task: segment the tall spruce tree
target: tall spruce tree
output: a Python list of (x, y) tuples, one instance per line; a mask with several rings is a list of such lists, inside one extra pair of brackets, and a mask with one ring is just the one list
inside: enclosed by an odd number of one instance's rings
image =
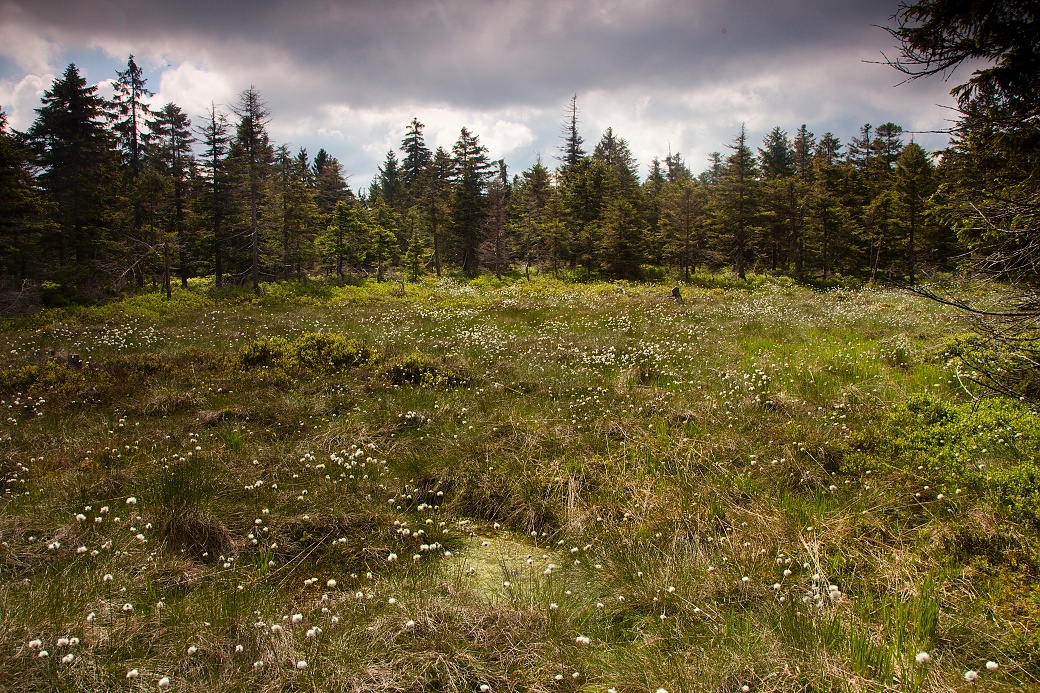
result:
[(54, 260), (50, 277), (71, 289), (99, 289), (98, 280), (119, 277), (121, 256), (118, 247), (123, 239), (112, 234), (112, 221), (116, 173), (118, 164), (113, 140), (106, 127), (106, 104), (98, 94), (96, 86), (89, 86), (74, 64), (70, 64), (44, 95), (36, 118), (26, 136), (36, 156), (35, 163), (39, 170), (37, 179), (47, 200), (52, 203), (55, 233), (45, 240)]
[(445, 231), (450, 220), (450, 211), (451, 182), (453, 174), (453, 164), (451, 156), (442, 146), (434, 152), (431, 164), (425, 171), (418, 186), (420, 190), (419, 206), (421, 216), (429, 230), (432, 247), (432, 256), (437, 277), (441, 276), (446, 245), (445, 238)]
[(223, 286), (225, 271), (226, 240), (225, 235), (230, 209), (228, 168), (226, 159), (231, 141), (227, 116), (217, 110), (212, 102), (206, 118), (197, 131), (204, 149), (201, 154), (201, 178), (204, 192), (199, 199), (199, 206), (206, 225), (206, 233), (213, 262), (215, 284), (219, 289)]
[(451, 222), (459, 265), (467, 276), (476, 276), (479, 266), (478, 248), (483, 240), (487, 210), (487, 186), (492, 168), (486, 149), (479, 141), (478, 137), (463, 126), (452, 151), (453, 177), (453, 192), (451, 200)]
[(113, 84), (114, 93), (111, 104), (113, 121), (112, 128), (117, 135), (124, 168), (124, 180), (126, 195), (131, 201), (131, 225), (134, 237), (139, 237), (142, 221), (142, 203), (138, 186), (148, 133), (147, 122), (154, 115), (146, 99), (154, 94), (147, 88), (143, 72), (131, 54), (128, 58), (126, 70), (117, 71), (117, 78)]
[(30, 152), (7, 130), (7, 115), (0, 110), (0, 291), (7, 289), (13, 292), (13, 299), (0, 305), (0, 314), (16, 312), (33, 307), (24, 301), (21, 290), (24, 280), (39, 279), (43, 274), (40, 240), (46, 228), (47, 208), (36, 187), (31, 168)]
[(681, 178), (668, 182), (662, 189), (662, 206), (661, 219), (663, 250), (664, 256), (671, 265), (678, 269), (684, 281), (689, 282), (699, 263), (705, 259), (706, 251), (706, 201), (705, 186), (689, 178)]
[(270, 111), (255, 87), (251, 86), (242, 92), (233, 111), (239, 118), (232, 152), (239, 164), (238, 168), (248, 205), (249, 273), (254, 293), (259, 293), (261, 240), (261, 216), (264, 199), (265, 185), (273, 158), (273, 152), (266, 129), (270, 119)]
[(929, 199), (935, 191), (934, 170), (924, 149), (916, 143), (910, 143), (903, 150), (897, 159), (894, 186), (896, 192), (901, 225), (905, 231), (905, 264), (909, 282), (912, 286), (916, 280), (918, 265), (918, 248), (926, 221), (926, 214), (930, 204)]
[(742, 125), (739, 133), (732, 144), (727, 146), (732, 150), (722, 169), (721, 178), (714, 191), (714, 214), (724, 252), (732, 258), (735, 271), (740, 279), (745, 280), (747, 267), (753, 256), (758, 235), (760, 231), (759, 223), (760, 201), (758, 182), (758, 170), (754, 155), (747, 143), (746, 128)]
[(298, 279), (303, 276), (303, 267), (313, 259), (315, 234), (319, 213), (316, 201), (316, 191), (310, 183), (311, 173), (305, 150), (301, 150), (294, 156), (286, 145), (281, 145), (276, 149), (274, 157), (276, 171), (273, 182), (273, 188), (278, 210), (278, 237), (281, 259), (275, 275), (280, 279), (289, 279), (294, 273)]
[(187, 288), (189, 277), (192, 273), (190, 266), (190, 251), (185, 214), (188, 200), (189, 178), (193, 164), (191, 152), (194, 141), (190, 120), (180, 107), (172, 103), (167, 103), (148, 121), (149, 143), (147, 160), (157, 174), (168, 182), (164, 188), (170, 191), (169, 212), (163, 231), (162, 251), (164, 262), (165, 289), (168, 299), (171, 295), (170, 276), (171, 266), (175, 261), (182, 288)]
[(775, 273), (782, 264), (786, 265), (795, 212), (794, 189), (794, 156), (791, 143), (786, 132), (777, 126), (767, 135), (759, 151), (762, 179), (762, 219), (765, 236), (765, 245), (769, 260), (770, 269)]

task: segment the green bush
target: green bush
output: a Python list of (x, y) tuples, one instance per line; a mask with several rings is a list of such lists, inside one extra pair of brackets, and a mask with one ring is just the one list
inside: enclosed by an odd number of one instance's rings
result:
[(436, 386), (455, 386), (464, 384), (468, 380), (461, 374), (461, 369), (450, 367), (441, 361), (418, 352), (412, 352), (396, 360), (385, 363), (380, 373), (383, 378), (393, 385), (416, 385), (429, 387)]
[(240, 353), (240, 358), (243, 365), (247, 367), (270, 367), (281, 360), (288, 345), (287, 341), (282, 338), (276, 337), (269, 339), (261, 339), (245, 346)]
[(993, 487), (999, 507), (1014, 519), (1031, 524), (1035, 528), (1040, 529), (1040, 467), (1035, 460), (1028, 460), (1000, 469), (994, 470), (992, 474)]
[(372, 349), (360, 341), (329, 333), (307, 333), (292, 341), (285, 351), (284, 357), (285, 365), (290, 368), (301, 368), (323, 372), (334, 372), (363, 365), (372, 359)]
[(291, 341), (278, 337), (258, 340), (244, 347), (240, 354), (241, 363), (247, 367), (280, 367), (286, 370), (301, 370), (331, 373), (364, 365), (373, 358), (373, 349), (360, 341), (329, 333), (306, 333)]

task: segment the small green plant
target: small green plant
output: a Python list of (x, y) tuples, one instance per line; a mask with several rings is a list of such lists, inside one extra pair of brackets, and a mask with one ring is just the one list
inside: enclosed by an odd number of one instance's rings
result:
[(391, 360), (383, 365), (380, 371), (381, 376), (388, 382), (394, 385), (416, 385), (422, 387), (449, 386), (463, 385), (467, 381), (461, 374), (458, 369), (447, 366), (442, 360), (429, 357), (419, 352), (411, 352), (396, 360)]

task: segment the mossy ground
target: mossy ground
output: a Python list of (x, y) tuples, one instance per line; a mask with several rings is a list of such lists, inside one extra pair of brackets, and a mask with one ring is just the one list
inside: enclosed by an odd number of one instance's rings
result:
[(816, 291), (761, 277), (747, 284), (705, 275), (675, 304), (666, 286), (506, 282), (271, 286), (261, 297), (193, 288), (166, 301), (153, 293), (100, 307), (55, 311), (1, 325), (0, 403), (0, 690), (151, 690), (166, 676), (171, 690), (361, 690), (738, 691), (1030, 690), (1040, 688), (1040, 555), (1040, 416), (1019, 402), (981, 397), (945, 345), (968, 329), (958, 312), (905, 293), (874, 289)]

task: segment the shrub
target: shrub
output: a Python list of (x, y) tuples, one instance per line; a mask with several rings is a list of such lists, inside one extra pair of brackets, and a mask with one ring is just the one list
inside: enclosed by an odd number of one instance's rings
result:
[(329, 333), (306, 333), (291, 341), (278, 337), (258, 340), (244, 347), (240, 354), (241, 363), (247, 367), (280, 367), (287, 370), (304, 370), (331, 373), (363, 365), (372, 359), (373, 351), (369, 346), (360, 341)]
[(1040, 467), (1034, 459), (992, 471), (992, 477), (997, 503), (1001, 509), (1009, 514), (1013, 519), (1031, 524), (1035, 528), (1040, 529)]
[(261, 339), (245, 346), (240, 353), (240, 358), (243, 365), (247, 367), (269, 367), (281, 360), (288, 345), (287, 341), (282, 338), (277, 337), (269, 339)]
[(334, 372), (363, 365), (372, 358), (372, 349), (360, 341), (329, 333), (307, 333), (292, 341), (284, 352), (285, 366), (292, 368), (301, 368), (323, 372)]
[(394, 385), (416, 385), (429, 387), (436, 386), (456, 386), (464, 384), (468, 381), (462, 373), (460, 368), (447, 366), (442, 360), (433, 358), (418, 352), (412, 352), (396, 360), (386, 363), (381, 370), (381, 376), (390, 383)]

